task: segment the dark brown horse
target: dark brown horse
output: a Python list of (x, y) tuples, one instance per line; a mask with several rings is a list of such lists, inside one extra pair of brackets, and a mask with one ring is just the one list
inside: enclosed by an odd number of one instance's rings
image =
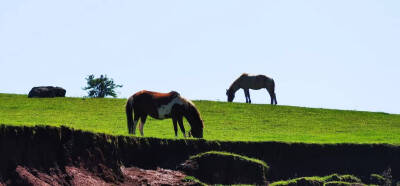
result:
[[(174, 128), (175, 132), (175, 136), (177, 136), (177, 122), (185, 138), (186, 137), (185, 130), (183, 124), (183, 117), (185, 117), (191, 126), (191, 130), (189, 132), (189, 137), (193, 135), (193, 137), (199, 138), (203, 138), (203, 121), (198, 110), (192, 102), (180, 96), (180, 94), (174, 91), (167, 93), (152, 92), (150, 91), (143, 90), (136, 93), (129, 98), (126, 105), (126, 111), (128, 130), (129, 134), (135, 134), (137, 125), (139, 118), (141, 121), (139, 127), (141, 135), (143, 136), (143, 127), (146, 121), (148, 115), (152, 117), (157, 119), (161, 119), (172, 118)], [(133, 120), (132, 111), (134, 112), (134, 118)]]
[(271, 104), (277, 104), (276, 96), (275, 91), (275, 83), (273, 79), (264, 75), (250, 75), (246, 73), (244, 73), (232, 83), (229, 88), (226, 92), (228, 102), (232, 102), (235, 96), (235, 93), (238, 89), (243, 88), (246, 99), (246, 103), (251, 103), (249, 89), (260, 90), (258, 89), (266, 88), (270, 96)]

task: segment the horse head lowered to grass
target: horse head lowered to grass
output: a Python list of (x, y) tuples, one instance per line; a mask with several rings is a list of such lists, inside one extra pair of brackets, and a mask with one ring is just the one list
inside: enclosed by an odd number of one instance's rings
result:
[(266, 88), (270, 96), (271, 104), (277, 104), (276, 96), (275, 91), (275, 83), (273, 79), (264, 75), (250, 75), (246, 73), (243, 73), (240, 77), (235, 80), (226, 91), (227, 98), (228, 102), (232, 102), (235, 96), (236, 91), (241, 88), (245, 91), (244, 92), (246, 99), (246, 103), (251, 103), (249, 89), (260, 90), (258, 89)]
[[(172, 118), (175, 134), (177, 137), (177, 122), (185, 138), (186, 137), (185, 130), (183, 123), (183, 117), (185, 117), (191, 126), (191, 130), (189, 132), (189, 137), (192, 136), (198, 138), (203, 138), (203, 127), (204, 129), (203, 121), (198, 110), (193, 103), (189, 100), (180, 96), (179, 92), (172, 91), (168, 93), (162, 93), (142, 90), (129, 97), (126, 106), (126, 111), (128, 131), (131, 134), (135, 134), (137, 125), (139, 118), (141, 121), (139, 127), (140, 132), (143, 137), (143, 127), (146, 121), (148, 115), (156, 119), (163, 119)], [(134, 113), (134, 119), (132, 114)]]

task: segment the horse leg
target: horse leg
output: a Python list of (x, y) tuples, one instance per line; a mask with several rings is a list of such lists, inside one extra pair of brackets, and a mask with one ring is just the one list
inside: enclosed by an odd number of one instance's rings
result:
[(243, 89), (246, 101), (247, 104), (248, 102), (247, 94), (245, 89)]
[(246, 101), (246, 103), (248, 103), (248, 99), (246, 89), (243, 89)]
[(183, 134), (184, 138), (186, 138), (185, 129), (183, 123), (182, 117), (178, 119), (179, 126), (181, 130), (181, 131)]
[(134, 121), (133, 120), (133, 125), (129, 127), (129, 132), (135, 135), (137, 125), (139, 118), (139, 114), (135, 114)]
[(144, 135), (143, 132), (143, 128), (146, 121), (147, 115), (145, 115), (141, 117), (141, 122), (139, 126), (140, 132), (142, 137)]
[(275, 104), (276, 106), (277, 102), (276, 95), (273, 88), (269, 91), (268, 91), (270, 95), (271, 99), (271, 104)]
[(244, 89), (244, 91), (246, 99), (246, 103), (251, 103), (250, 95), (249, 90), (250, 89)]
[(250, 105), (251, 103), (250, 93), (249, 90), (247, 90), (248, 98)]
[(271, 94), (270, 96), (271, 104), (270, 102), (271, 106), (274, 102), (273, 96)]
[(173, 122), (174, 129), (175, 133), (175, 137), (177, 137), (177, 119), (176, 118), (172, 118)]
[(271, 104), (270, 102), (271, 105), (274, 104), (275, 99), (274, 98), (274, 93), (270, 88), (266, 88), (270, 96)]

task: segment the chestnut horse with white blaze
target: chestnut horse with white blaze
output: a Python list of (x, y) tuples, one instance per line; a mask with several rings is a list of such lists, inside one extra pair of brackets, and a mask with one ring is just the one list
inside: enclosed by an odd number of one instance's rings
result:
[(251, 103), (249, 89), (260, 90), (258, 89), (266, 88), (270, 96), (271, 104), (277, 104), (276, 96), (275, 91), (275, 83), (273, 79), (264, 75), (250, 75), (246, 73), (243, 73), (240, 77), (235, 80), (226, 91), (227, 98), (228, 102), (232, 102), (235, 96), (235, 93), (238, 89), (243, 88), (246, 99), (246, 103)]
[[(129, 98), (126, 105), (126, 111), (128, 131), (131, 134), (135, 134), (137, 125), (139, 118), (141, 121), (139, 127), (141, 135), (143, 136), (143, 127), (146, 121), (148, 115), (156, 119), (161, 119), (172, 118), (175, 134), (177, 137), (177, 122), (185, 138), (186, 136), (185, 131), (183, 123), (183, 117), (185, 117), (191, 126), (191, 130), (189, 132), (189, 137), (192, 136), (198, 138), (202, 138), (204, 125), (199, 112), (195, 106), (191, 101), (180, 96), (179, 92), (172, 91), (168, 93), (162, 93), (143, 90), (136, 93)], [(134, 114), (134, 119), (132, 114), (132, 110)]]

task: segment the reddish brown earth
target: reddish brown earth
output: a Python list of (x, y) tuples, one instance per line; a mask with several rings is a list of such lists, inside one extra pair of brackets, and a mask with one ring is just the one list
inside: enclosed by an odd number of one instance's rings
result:
[(182, 180), (186, 175), (181, 172), (177, 171), (169, 170), (167, 169), (157, 168), (157, 170), (146, 170), (138, 168), (133, 167), (127, 168), (122, 167), (121, 169), (125, 177), (126, 182), (124, 184), (127, 182), (127, 185), (130, 185), (130, 183), (135, 183), (155, 185), (192, 185), (196, 184), (192, 182), (183, 182)]
[(186, 185), (197, 185), (193, 182), (185, 182), (181, 180), (186, 176), (182, 172), (159, 168), (156, 170), (147, 170), (134, 167), (124, 168), (126, 167), (120, 167), (124, 178), (122, 182), (114, 183), (107, 182), (100, 177), (95, 175), (85, 168), (81, 168), (70, 166), (65, 167), (65, 173), (61, 174), (59, 170), (54, 169), (48, 173), (46, 173), (27, 167), (17, 166), (16, 171), (15, 169), (16, 176), (13, 182), (0, 183), (0, 186), (9, 184), (14, 185), (29, 185), (46, 186), (55, 185), (53, 186), (62, 185), (94, 185), (98, 186), (119, 185)]

